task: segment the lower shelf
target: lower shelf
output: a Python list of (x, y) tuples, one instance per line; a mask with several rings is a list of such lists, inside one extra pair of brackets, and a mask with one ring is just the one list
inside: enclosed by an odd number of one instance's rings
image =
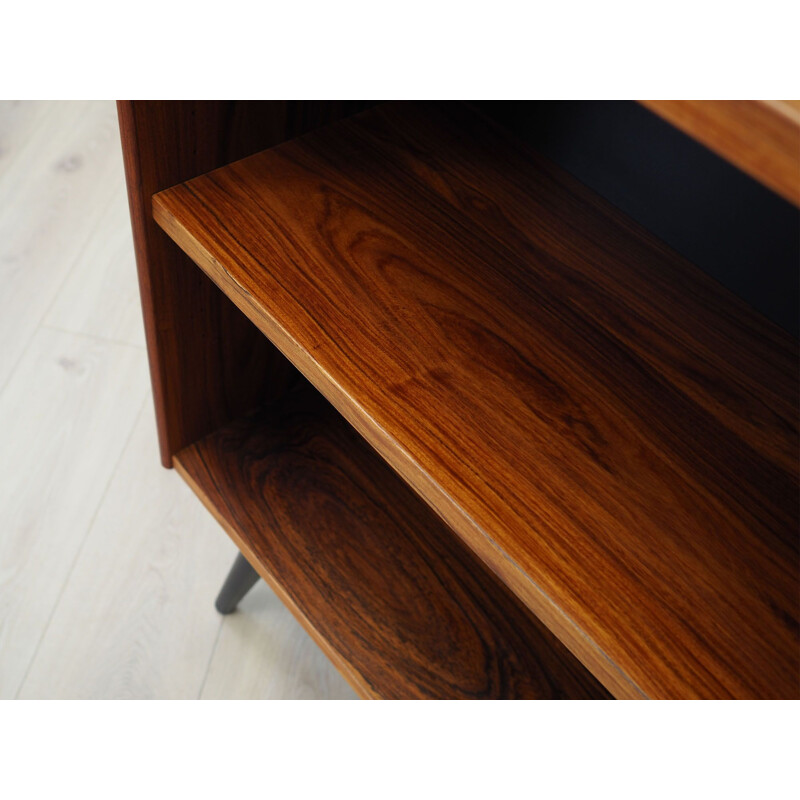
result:
[(323, 399), (303, 381), (279, 403), (229, 425), (180, 452), (174, 460), (178, 470), (261, 574), (362, 696), (388, 698), (609, 698), (608, 692), (547, 629), (543, 627)]

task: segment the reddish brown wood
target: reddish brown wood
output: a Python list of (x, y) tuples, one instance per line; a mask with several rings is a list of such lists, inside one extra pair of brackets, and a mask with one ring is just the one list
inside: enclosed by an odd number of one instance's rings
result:
[(389, 104), (159, 194), (154, 205), (157, 220), (395, 468), (618, 697), (793, 697), (800, 694), (798, 630), (797, 343), (576, 181), (463, 108)]
[(651, 100), (641, 102), (648, 108), (696, 139), (794, 204), (800, 206), (800, 101), (753, 101)]
[(118, 110), (162, 462), (170, 467), (173, 453), (253, 407), (281, 385), (280, 361), (273, 348), (175, 245), (152, 221), (151, 200), (153, 193), (363, 108), (365, 103), (266, 101), (262, 102), (208, 101), (119, 101)]
[(176, 466), (254, 564), (354, 686), (365, 697), (400, 699), (508, 699), (609, 698), (608, 694), (563, 645), (478, 561), (426, 504), (417, 497), (316, 391), (303, 381), (296, 390), (258, 414), (236, 421), (175, 455)]

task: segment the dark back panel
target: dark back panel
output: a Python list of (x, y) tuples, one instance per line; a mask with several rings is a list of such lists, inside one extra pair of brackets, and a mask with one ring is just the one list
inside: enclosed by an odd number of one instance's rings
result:
[(536, 102), (485, 102), (478, 104), (481, 109), (597, 191), (770, 319), (797, 337), (800, 290), (800, 213), (794, 206), (635, 102), (623, 101), (544, 101)]

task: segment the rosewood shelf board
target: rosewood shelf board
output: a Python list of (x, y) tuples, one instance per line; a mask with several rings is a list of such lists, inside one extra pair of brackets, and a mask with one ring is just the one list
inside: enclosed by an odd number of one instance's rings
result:
[(795, 697), (799, 695), (797, 343), (609, 204), (463, 105), (397, 104), (379, 107), (159, 193), (152, 202), (157, 222), (468, 545), (616, 697)]
[(609, 695), (578, 661), (483, 565), (317, 392), (304, 381), (281, 401), (228, 425), (175, 455), (176, 467), (250, 560), (362, 696), (399, 699), (563, 698), (608, 699)]
[(800, 100), (771, 101), (703, 101), (651, 100), (641, 102), (650, 109), (794, 204), (800, 206)]

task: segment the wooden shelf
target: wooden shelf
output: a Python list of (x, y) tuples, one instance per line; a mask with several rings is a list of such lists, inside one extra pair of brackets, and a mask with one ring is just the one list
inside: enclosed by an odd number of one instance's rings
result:
[(797, 343), (593, 193), (461, 105), (387, 104), (155, 195), (154, 218), (545, 625), (618, 697), (794, 697), (800, 694), (798, 628)]
[(430, 510), (306, 381), (280, 402), (227, 426), (175, 455), (176, 467), (256, 567), (356, 689), (367, 698), (608, 698), (608, 693), (546, 628), (539, 623), (478, 561)]
[(718, 101), (653, 100), (640, 102), (650, 109), (794, 204), (800, 206), (800, 101)]

